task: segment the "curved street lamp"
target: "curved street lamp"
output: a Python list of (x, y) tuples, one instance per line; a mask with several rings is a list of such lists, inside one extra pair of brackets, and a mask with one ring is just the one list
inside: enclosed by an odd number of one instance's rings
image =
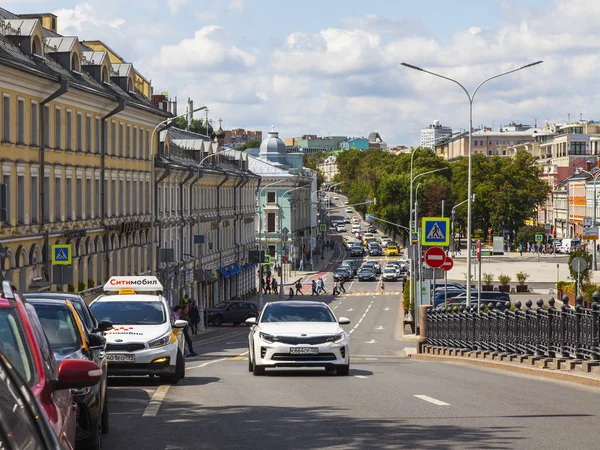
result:
[(518, 68), (503, 72), (487, 78), (478, 84), (472, 93), (471, 93), (458, 81), (446, 76), (403, 62), (402, 61), (401, 65), (411, 69), (426, 73), (452, 82), (460, 86), (467, 96), (469, 103), (469, 130), (468, 153), (468, 181), (467, 224), (467, 305), (470, 306), (471, 300), (471, 265), (472, 257), (471, 252), (472, 242), (472, 145), (473, 123), (473, 104), (476, 93), (486, 82), (542, 63), (544, 61), (536, 61), (536, 62), (525, 65)]

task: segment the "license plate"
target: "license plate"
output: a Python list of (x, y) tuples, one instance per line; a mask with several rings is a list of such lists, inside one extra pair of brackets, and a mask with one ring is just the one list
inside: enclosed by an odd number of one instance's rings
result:
[(316, 347), (291, 347), (290, 349), (290, 353), (293, 354), (318, 354), (320, 350)]
[(107, 361), (114, 362), (135, 362), (135, 355), (131, 354), (112, 354), (110, 353), (106, 355), (107, 359)]

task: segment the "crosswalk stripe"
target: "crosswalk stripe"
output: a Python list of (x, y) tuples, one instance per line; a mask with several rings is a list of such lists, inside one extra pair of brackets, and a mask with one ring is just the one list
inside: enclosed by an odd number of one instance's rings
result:
[(399, 295), (402, 293), (398, 291), (393, 291), (391, 292), (384, 292), (383, 294), (379, 292), (356, 292), (344, 294), (339, 295), (342, 297), (349, 296), (370, 296), (395, 295)]

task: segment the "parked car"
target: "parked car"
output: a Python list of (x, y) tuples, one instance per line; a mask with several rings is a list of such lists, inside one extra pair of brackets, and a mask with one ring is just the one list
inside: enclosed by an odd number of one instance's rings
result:
[(207, 310), (207, 322), (219, 327), (224, 323), (231, 323), (236, 326), (244, 322), (248, 317), (256, 317), (259, 315), (260, 311), (255, 303), (246, 301), (230, 301), (226, 302), (222, 302)]
[[(510, 296), (508, 293), (496, 291), (481, 291), (480, 297), (482, 301), (489, 302), (499, 302), (503, 303), (510, 300)], [(463, 292), (451, 298), (448, 298), (448, 304), (455, 304), (466, 303), (467, 297), (466, 291)], [(471, 303), (477, 302), (478, 296), (478, 291), (471, 291)]]
[(376, 276), (374, 270), (370, 267), (362, 267), (358, 274), (358, 280), (361, 281), (376, 281)]
[(21, 296), (9, 281), (3, 281), (0, 296), (0, 334), (1, 350), (26, 383), (41, 406), (55, 436), (62, 448), (75, 448), (77, 406), (73, 401), (72, 389), (81, 389), (93, 387), (101, 380), (102, 371), (97, 364), (89, 360), (65, 359), (59, 364), (56, 360), (34, 306)]
[(102, 435), (108, 432), (109, 428), (108, 393), (107, 385), (108, 367), (106, 356), (106, 338), (100, 335), (88, 332), (70, 299), (28, 299), (34, 307), (46, 334), (55, 357), (58, 362), (69, 359), (88, 360), (95, 363), (101, 368), (102, 374), (100, 382), (93, 386), (74, 390), (74, 400), (78, 405), (76, 441), (77, 447), (96, 449), (102, 449)]
[(449, 288), (447, 291), (443, 290), (436, 290), (434, 296), (434, 307), (438, 306), (445, 303), (446, 299), (451, 299), (460, 295), (466, 291), (463, 289), (453, 289)]
[(334, 281), (346, 281), (350, 280), (351, 277), (349, 268), (345, 267), (339, 267), (335, 269), (333, 273), (333, 277)]
[(369, 226), (368, 228), (368, 232), (373, 233), (377, 233), (378, 231), (376, 227), (374, 226)]
[(397, 256), (399, 255), (399, 251), (397, 246), (395, 245), (388, 244), (385, 251), (386, 256)]
[(62, 448), (62, 447), (53, 431), (50, 421), (32, 391), (19, 373), (1, 351), (0, 354), (0, 396), (2, 403), (0, 410), (0, 443), (4, 445), (0, 448), (19, 449), (54, 450)]

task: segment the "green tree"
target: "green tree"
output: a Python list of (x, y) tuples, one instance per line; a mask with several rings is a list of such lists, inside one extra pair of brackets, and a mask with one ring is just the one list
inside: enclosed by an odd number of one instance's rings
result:
[(260, 148), (261, 142), (257, 140), (252, 140), (254, 141), (248, 141), (247, 143), (242, 145), (238, 147), (236, 147), (236, 150), (241, 151), (245, 150), (248, 148)]
[(175, 126), (178, 128), (194, 132), (196, 133), (211, 136), (209, 135), (213, 132), (213, 128), (209, 121), (208, 128), (208, 133), (205, 123), (200, 119), (193, 119), (189, 128), (188, 126), (187, 117), (183, 116), (176, 119)]

